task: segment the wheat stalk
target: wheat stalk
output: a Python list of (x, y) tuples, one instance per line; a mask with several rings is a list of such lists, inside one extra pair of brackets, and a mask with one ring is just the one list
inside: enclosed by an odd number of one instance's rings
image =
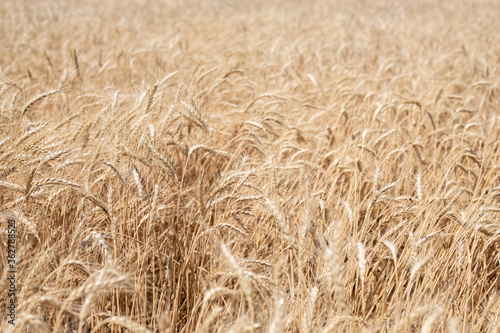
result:
[(54, 94), (59, 93), (59, 90), (50, 90), (50, 91), (43, 93), (39, 95), (34, 98), (29, 102), (26, 105), (23, 109), (21, 113), (21, 118), (25, 116), (30, 109), (36, 104), (42, 100)]

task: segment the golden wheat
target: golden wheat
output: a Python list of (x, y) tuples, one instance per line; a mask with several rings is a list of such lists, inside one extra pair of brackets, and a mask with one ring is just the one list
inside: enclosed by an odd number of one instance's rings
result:
[[(498, 332), (500, 318), (500, 200), (499, 110), (500, 92), (499, 4), (491, 0), (475, 2), (386, 1), (231, 1), (227, 0), (147, 3), (133, 0), (68, 2), (4, 0), (2, 4), (0, 72), (0, 215), (5, 230), (0, 230), (0, 253), (8, 254), (7, 219), (16, 221), (16, 326), (9, 325), (5, 311), (1, 311), (0, 331), (14, 332)], [(9, 302), (6, 258), (1, 258), (0, 308)]]

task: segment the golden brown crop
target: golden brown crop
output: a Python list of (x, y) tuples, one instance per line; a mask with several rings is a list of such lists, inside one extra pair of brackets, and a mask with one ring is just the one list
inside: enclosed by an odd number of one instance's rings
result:
[[(189, 0), (185, 2), (128, 0), (94, 1), (4, 0), (0, 5), (0, 209), (2, 224), (0, 243), (0, 330), (7, 332), (405, 332), (497, 332), (500, 327), (500, 124), (500, 6), (494, 1), (318, 1)], [(7, 220), (16, 221), (16, 326), (10, 325), (6, 310), (9, 303)]]

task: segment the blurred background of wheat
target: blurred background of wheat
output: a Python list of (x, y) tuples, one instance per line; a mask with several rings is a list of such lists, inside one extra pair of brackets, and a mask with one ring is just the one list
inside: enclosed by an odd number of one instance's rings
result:
[[(499, 152), (500, 6), (494, 1), (397, 1), (391, 4), (381, 1), (262, 1), (218, 0), (211, 2), (81, 1), (3, 0), (0, 7), (0, 205), (2, 213), (16, 218), (18, 230), (18, 315), (16, 327), (6, 324), (4, 299), (0, 300), (2, 331), (33, 332), (417, 332), (499, 332), (500, 157)], [(6, 258), (2, 254), (0, 271), (7, 274)], [(6, 254), (6, 227), (0, 245)], [(2, 277), (0, 293), (5, 296), (7, 285)]]

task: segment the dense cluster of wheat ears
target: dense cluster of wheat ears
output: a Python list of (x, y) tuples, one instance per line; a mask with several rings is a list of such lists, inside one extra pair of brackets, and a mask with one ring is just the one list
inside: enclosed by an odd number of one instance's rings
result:
[[(284, 1), (190, 0), (185, 2), (128, 0), (96, 1), (3, 0), (0, 5), (0, 278), (0, 330), (6, 332), (476, 332), (500, 331), (500, 20), (500, 6), (494, 0), (463, 3), (456, 1)], [(18, 302), (16, 327), (5, 320), (6, 271), (6, 220), (10, 217), (17, 221)]]

